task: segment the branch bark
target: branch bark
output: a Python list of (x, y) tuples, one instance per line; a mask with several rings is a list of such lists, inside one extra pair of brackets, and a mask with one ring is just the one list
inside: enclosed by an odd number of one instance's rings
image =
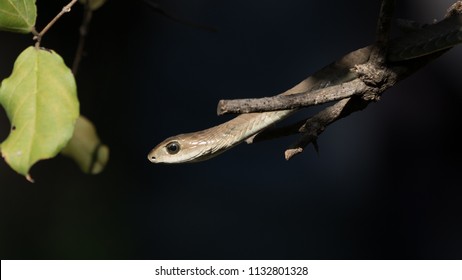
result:
[(220, 115), (232, 112), (233, 113), (239, 113), (262, 112), (300, 108), (329, 102), (336, 101), (350, 97), (354, 95), (362, 94), (370, 88), (358, 78), (349, 82), (344, 83), (308, 92), (304, 92), (290, 95), (279, 95), (272, 97), (270, 97), (255, 99), (223, 100), (219, 102), (217, 113)]
[[(343, 58), (348, 57), (346, 64), (352, 67), (351, 71), (355, 74), (351, 80), (345, 83), (315, 90), (310, 89), (301, 93), (274, 96), (259, 99), (221, 100), (217, 109), (219, 115), (226, 113), (246, 113), (293, 109), (335, 101), (336, 103), (308, 119), (282, 128), (270, 128), (247, 140), (248, 144), (296, 133), (302, 133), (301, 137), (285, 151), (285, 158), (289, 159), (302, 152), (309, 143), (316, 143), (317, 138), (325, 129), (330, 124), (350, 114), (365, 108), (371, 103), (378, 100), (383, 92), (410, 75), (451, 48), (454, 44), (462, 41), (461, 31), (462, 23), (462, 1), (455, 2), (448, 11), (445, 20), (428, 26), (422, 30), (414, 32), (399, 40), (388, 41), (391, 17), (393, 11), (394, 1), (383, 0), (378, 22), (376, 43), (370, 47), (361, 49), (351, 53)], [(362, 52), (361, 57), (369, 57), (365, 62), (357, 58), (356, 53)]]

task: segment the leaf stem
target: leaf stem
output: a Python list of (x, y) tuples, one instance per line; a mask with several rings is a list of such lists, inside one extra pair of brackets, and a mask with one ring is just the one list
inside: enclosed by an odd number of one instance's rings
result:
[(54, 24), (57, 20), (66, 13), (70, 12), (72, 7), (78, 0), (71, 0), (67, 5), (63, 7), (61, 11), (48, 23), (42, 31), (35, 35), (33, 39), (37, 41), (36, 45), (34, 46), (39, 47), (40, 45), (41, 40), (45, 34)]

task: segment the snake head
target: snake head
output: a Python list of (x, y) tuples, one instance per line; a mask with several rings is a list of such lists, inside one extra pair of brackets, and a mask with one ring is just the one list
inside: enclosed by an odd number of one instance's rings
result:
[(153, 148), (148, 155), (148, 160), (154, 163), (162, 163), (171, 164), (195, 162), (202, 161), (212, 157), (212, 151), (210, 148), (210, 141), (203, 140), (192, 137), (191, 133), (187, 133), (168, 138)]

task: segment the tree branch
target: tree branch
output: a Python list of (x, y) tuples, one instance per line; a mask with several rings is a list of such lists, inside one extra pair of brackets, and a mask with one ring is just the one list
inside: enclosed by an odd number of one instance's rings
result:
[(78, 0), (72, 0), (65, 6), (62, 9), (45, 27), (43, 30), (38, 33), (35, 32), (34, 37), (33, 39), (37, 41), (36, 46), (38, 48), (40, 46), (41, 40), (45, 34), (56, 22), (60, 18), (66, 13), (70, 12), (72, 7)]
[[(451, 6), (444, 20), (407, 35), (403, 38), (391, 41), (388, 48), (388, 40), (389, 24), (392, 11), (393, 1), (383, 1), (377, 28), (377, 43), (371, 47), (358, 50), (347, 55), (347, 63), (352, 67), (351, 72), (356, 73), (351, 81), (342, 85), (336, 85), (313, 91), (308, 90), (303, 93), (278, 96), (261, 99), (223, 100), (219, 102), (218, 110), (219, 114), (234, 112), (260, 112), (269, 110), (291, 109), (314, 105), (332, 101), (341, 100), (305, 121), (281, 128), (270, 128), (248, 139), (247, 143), (252, 143), (296, 133), (303, 133), (300, 139), (288, 148), (285, 153), (285, 158), (289, 159), (302, 152), (307, 145), (311, 143), (315, 144), (317, 138), (325, 129), (330, 124), (352, 113), (366, 108), (371, 102), (379, 100), (382, 93), (399, 81), (407, 77), (451, 48), (454, 44), (462, 41), (460, 29), (462, 25), (462, 0)], [(363, 51), (362, 57), (368, 56), (369, 60), (365, 62), (356, 58), (355, 53)], [(369, 56), (363, 53), (369, 51)], [(385, 51), (389, 50), (388, 57)], [(413, 59), (405, 59), (409, 56)]]
[[(312, 143), (316, 143), (317, 138), (325, 129), (328, 125), (337, 120), (341, 118), (342, 113), (345, 109), (347, 104), (353, 100), (348, 98), (342, 100), (331, 106), (321, 111), (311, 118), (310, 118), (299, 128), (299, 132), (304, 133), (301, 137), (285, 151), (285, 159), (288, 160), (297, 154), (301, 153), (308, 144)], [(361, 99), (360, 102), (364, 102)]]
[(353, 96), (353, 95), (362, 94), (369, 89), (359, 78), (352, 81), (308, 92), (288, 95), (278, 95), (273, 97), (269, 97), (256, 99), (220, 100), (217, 111), (218, 115), (222, 115), (228, 113), (239, 113), (262, 112), (280, 110), (300, 108), (339, 100)]

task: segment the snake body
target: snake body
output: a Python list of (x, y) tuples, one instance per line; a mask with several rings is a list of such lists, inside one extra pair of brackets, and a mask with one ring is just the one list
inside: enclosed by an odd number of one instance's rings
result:
[[(147, 158), (154, 163), (177, 163), (196, 162), (209, 159), (235, 146), (254, 135), (294, 113), (297, 109), (270, 112), (242, 114), (222, 124), (200, 131), (182, 134), (168, 138), (153, 148)], [(449, 48), (462, 42), (462, 15), (456, 15), (447, 18), (437, 23), (418, 30), (407, 36), (390, 41), (387, 60), (393, 62), (416, 58)], [(369, 46), (350, 53), (315, 73), (281, 95), (287, 95), (304, 92), (308, 94), (312, 91), (353, 80), (357, 77), (350, 69), (356, 65), (367, 63), (373, 46)]]

